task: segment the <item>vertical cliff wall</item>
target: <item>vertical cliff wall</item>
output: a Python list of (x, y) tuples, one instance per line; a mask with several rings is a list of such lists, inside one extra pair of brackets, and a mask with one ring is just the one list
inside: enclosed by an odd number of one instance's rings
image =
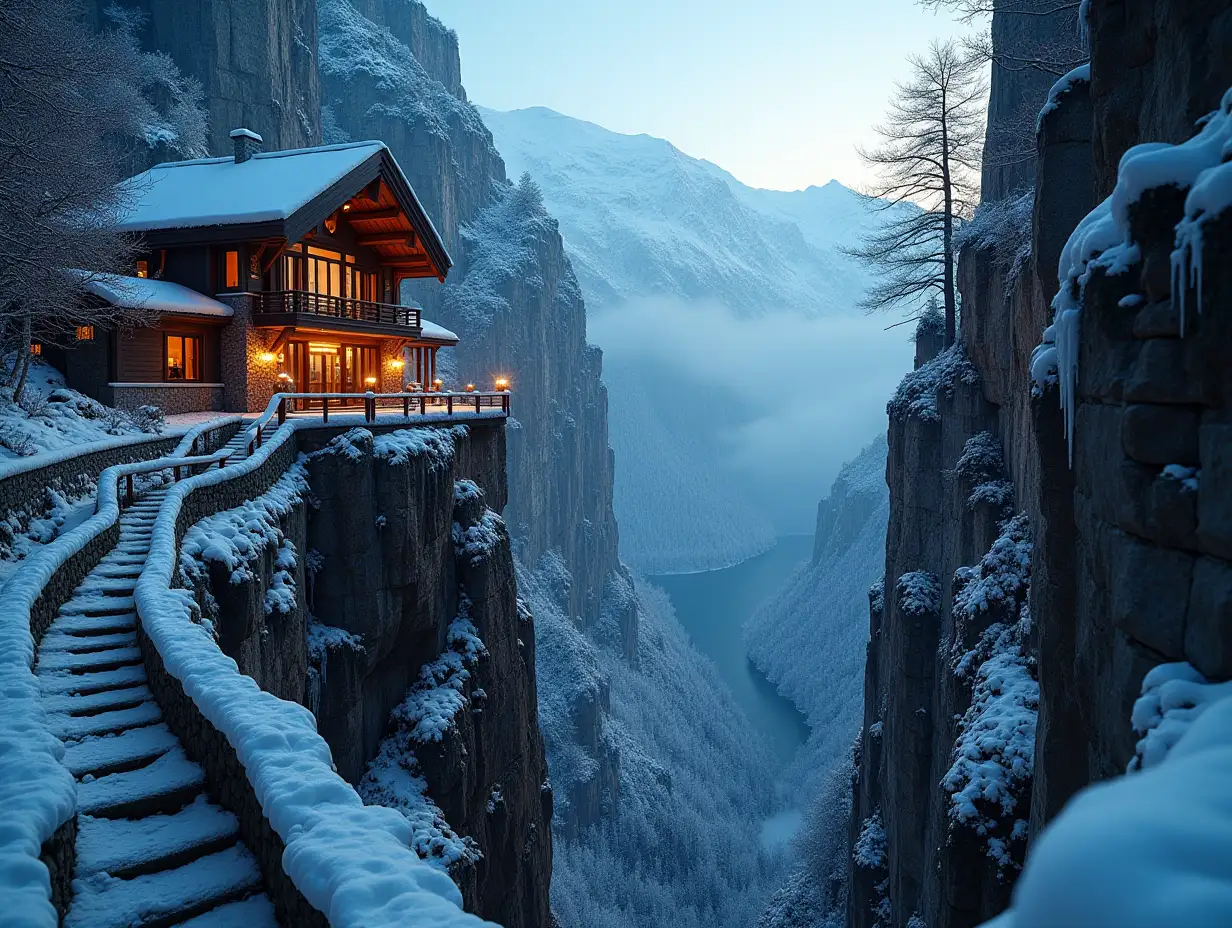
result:
[(598, 619), (602, 591), (609, 574), (618, 569), (616, 525), (611, 505), (613, 461), (607, 442), (607, 397), (600, 379), (601, 353), (586, 342), (584, 302), (555, 225), (533, 187), (510, 185), (491, 136), (461, 87), (457, 36), (426, 14), (421, 4), (404, 0), (319, 0), (320, 64), (327, 128), (330, 138), (381, 138), (389, 145), (446, 241), (456, 264), (445, 286), (422, 284), (409, 288), (431, 317), (459, 333), (463, 340), (445, 376), (487, 384), (498, 373), (512, 377), (515, 396), (509, 448), (511, 491), (507, 516), (521, 561), (533, 566), (550, 550), (558, 549), (572, 578), (569, 611), (589, 627)]
[[(146, 47), (169, 55), (184, 74), (196, 78), (202, 86), (209, 123), (209, 147), (213, 154), (230, 153), (229, 131), (246, 126), (262, 135), (267, 149), (297, 148), (321, 143), (320, 88), (316, 65), (317, 23), (315, 0), (203, 0), (189, 4), (175, 0), (122, 0), (117, 5), (144, 17), (138, 34)], [(92, 0), (90, 11), (100, 26), (104, 21), (104, 11), (116, 0)]]
[[(1227, 321), (1214, 302), (1224, 283), (1225, 219), (1204, 220), (1202, 316), (1182, 334), (1172, 251), (1192, 173), (1162, 171), (1153, 182), (1120, 174), (1121, 192), (1097, 236), (1066, 242), (1079, 222), (1116, 186), (1123, 152), (1138, 141), (1180, 142), (1194, 134), (1194, 121), (1215, 109), (1232, 78), (1232, 66), (1215, 51), (1229, 29), (1229, 11), (1199, 4), (1093, 2), (1089, 3), (1090, 82), (1080, 76), (1054, 88), (1038, 124), (1031, 258), (1009, 267), (991, 246), (963, 250), (959, 275), (963, 301), (960, 342), (906, 377), (890, 406), (890, 515), (884, 593), (872, 596), (864, 714), (853, 796), (848, 922), (860, 926), (972, 926), (1004, 909), (1031, 842), (1083, 785), (1123, 773), (1135, 750), (1129, 713), (1147, 670), (1166, 661), (1187, 661), (1212, 680), (1232, 677), (1227, 492), (1229, 385)], [(1072, 453), (1058, 395), (1057, 348), (1064, 341), (1059, 378), (1072, 388)], [(1074, 310), (1034, 353), (1059, 291), (1057, 307)], [(985, 197), (1004, 195), (994, 177)], [(990, 134), (1001, 119), (994, 99)]]

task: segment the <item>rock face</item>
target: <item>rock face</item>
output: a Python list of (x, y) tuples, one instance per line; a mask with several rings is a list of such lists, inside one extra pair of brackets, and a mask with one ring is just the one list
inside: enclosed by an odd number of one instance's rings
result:
[[(366, 801), (387, 803), (405, 812), (426, 807), (441, 818), (435, 826), (473, 849), (457, 860), (442, 861), (462, 889), (466, 907), (505, 926), (548, 926), (552, 798), (538, 723), (533, 618), (518, 599), (510, 542), (498, 513), (506, 498), (504, 428), (498, 423), (450, 429), (415, 429), (375, 437), (364, 429), (338, 435), (308, 457), (302, 499), (286, 511), (253, 558), (239, 583), (232, 568), (213, 561), (196, 594), (215, 623), (220, 645), (266, 690), (311, 707), (341, 775), (357, 786)], [(440, 667), (455, 668), (455, 621), (462, 615), (474, 630), (477, 651), (463, 676), (441, 680)], [(422, 793), (373, 789), (373, 769), (388, 762), (423, 779)], [(408, 705), (425, 691), (440, 709), (428, 724), (407, 725)], [(269, 591), (283, 582), (291, 587), (292, 602), (284, 612), (267, 608)], [(278, 581), (279, 555), (288, 542), (295, 554), (291, 577)], [(428, 843), (423, 819), (409, 814), (418, 842)], [(324, 429), (311, 433), (320, 445), (332, 436)]]
[(960, 343), (909, 375), (890, 407), (888, 483), (891, 495), (884, 596), (872, 597), (865, 703), (851, 818), (849, 924), (906, 926), (916, 915), (929, 927), (975, 925), (1004, 908), (1030, 842), (1083, 785), (1123, 773), (1136, 744), (1128, 718), (1145, 672), (1163, 661), (1188, 661), (1211, 679), (1232, 678), (1228, 493), (1232, 329), (1218, 305), (1227, 283), (1232, 225), (1226, 214), (1205, 225), (1201, 314), (1190, 291), (1184, 336), (1170, 269), (1175, 224), (1183, 217), (1184, 192), (1169, 186), (1146, 191), (1129, 210), (1128, 239), (1137, 246), (1120, 274), (1097, 269), (1082, 291), (1072, 457), (1054, 383), (1033, 389), (1031, 354), (1051, 316), (1058, 260), (1071, 230), (1116, 184), (1118, 162), (1128, 146), (1147, 140), (1183, 141), (1232, 82), (1232, 66), (1216, 50), (1230, 28), (1228, 11), (1198, 4), (1094, 2), (1090, 3), (1091, 83), (1077, 82), (1041, 120), (1037, 144), (1032, 260), (1011, 279), (989, 251), (964, 250), (958, 269), (964, 304)]
[(533, 566), (552, 549), (559, 551), (573, 580), (569, 610), (588, 628), (596, 621), (607, 576), (618, 570), (616, 525), (611, 506), (613, 463), (607, 440), (607, 396), (600, 380), (602, 352), (586, 343), (585, 307), (557, 228), (531, 190), (521, 197), (506, 181), (504, 165), (487, 130), (461, 88), (457, 38), (415, 2), (319, 0), (323, 99), (336, 138), (381, 138), (390, 146), (448, 245), (456, 264), (446, 285), (420, 284), (410, 289), (430, 316), (463, 336), (450, 379), (487, 383), (495, 373), (513, 379), (515, 425), (511, 425), (509, 447), (511, 499), (506, 513), (520, 561)]
[[(196, 78), (202, 86), (209, 123), (209, 146), (212, 154), (230, 154), (229, 132), (236, 127), (248, 127), (262, 136), (266, 150), (296, 148), (320, 144), (320, 86), (315, 62), (317, 41), (315, 0), (205, 0), (187, 4), (173, 0), (124, 0), (118, 5), (145, 16), (139, 35), (146, 48), (167, 53), (185, 75)], [(104, 10), (113, 5), (111, 0), (94, 0), (92, 13), (99, 26), (105, 22)]]

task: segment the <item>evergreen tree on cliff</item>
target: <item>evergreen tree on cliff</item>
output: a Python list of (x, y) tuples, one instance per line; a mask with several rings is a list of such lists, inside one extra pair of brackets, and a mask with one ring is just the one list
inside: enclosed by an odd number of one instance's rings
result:
[(979, 197), (979, 177), (984, 129), (983, 108), (985, 89), (980, 62), (963, 53), (953, 42), (934, 43), (925, 54), (911, 57), (912, 77), (898, 86), (884, 122), (875, 129), (884, 141), (877, 148), (859, 150), (862, 158), (879, 176), (863, 193), (874, 210), (889, 211), (889, 220), (848, 252), (871, 268), (878, 278), (860, 305), (868, 310), (917, 309), (928, 296), (938, 296), (945, 309), (946, 346), (954, 343), (956, 332), (957, 298), (955, 279), (957, 224), (972, 213)]

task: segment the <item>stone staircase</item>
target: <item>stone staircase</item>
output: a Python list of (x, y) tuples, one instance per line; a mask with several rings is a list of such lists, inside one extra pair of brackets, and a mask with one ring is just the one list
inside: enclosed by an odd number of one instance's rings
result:
[[(72, 903), (63, 924), (68, 928), (113, 928), (187, 925), (196, 928), (265, 928), (278, 925), (255, 858), (239, 838), (237, 818), (206, 797), (204, 771), (187, 757), (179, 741), (162, 720), (161, 711), (148, 686), (136, 635), (134, 588), (150, 550), (153, 526), (166, 489), (148, 492), (121, 514), (119, 541), (75, 591), (41, 640), (36, 667), (50, 726), (66, 745), (65, 762), (78, 782), (78, 828)], [(246, 456), (247, 441), (242, 432), (227, 445), (235, 461)]]

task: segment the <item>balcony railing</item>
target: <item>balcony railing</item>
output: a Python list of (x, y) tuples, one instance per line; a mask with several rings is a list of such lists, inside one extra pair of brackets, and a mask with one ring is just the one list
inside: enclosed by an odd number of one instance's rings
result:
[(256, 294), (255, 312), (259, 314), (305, 314), (377, 325), (419, 330), (421, 326), (421, 312), (419, 308), (321, 294), (298, 290), (267, 291)]

